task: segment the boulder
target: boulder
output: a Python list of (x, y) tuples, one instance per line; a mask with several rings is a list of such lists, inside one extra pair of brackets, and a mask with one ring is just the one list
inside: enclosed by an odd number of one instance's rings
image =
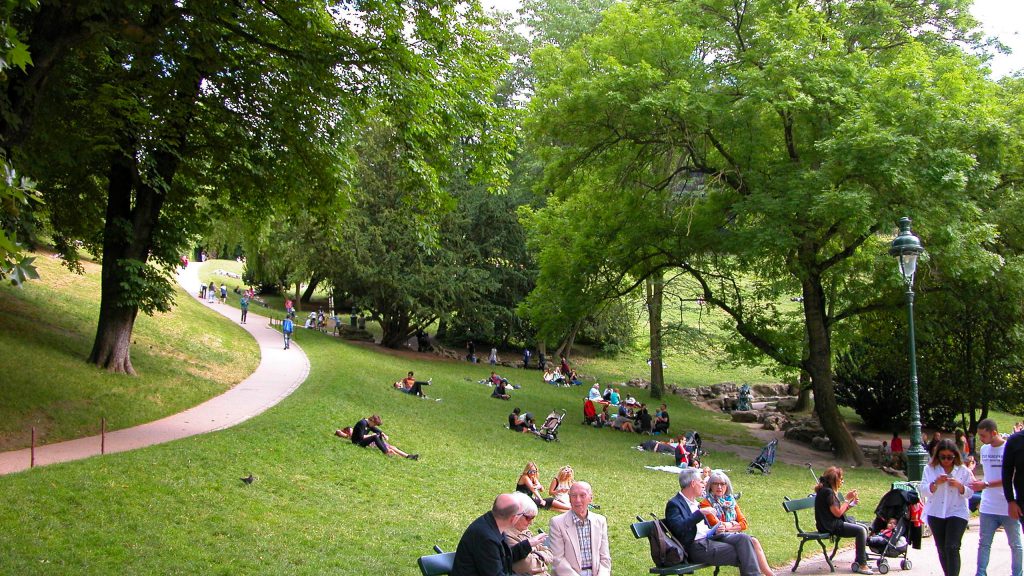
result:
[(812, 439), (811, 446), (816, 450), (827, 452), (832, 452), (832, 446), (830, 441), (827, 437), (823, 436), (817, 436)]
[(759, 421), (759, 413), (755, 411), (734, 411), (732, 414), (732, 422), (749, 423), (755, 423)]
[(788, 422), (788, 420), (785, 415), (775, 412), (777, 413), (764, 413), (761, 421), (763, 425), (762, 428), (768, 430), (781, 431)]

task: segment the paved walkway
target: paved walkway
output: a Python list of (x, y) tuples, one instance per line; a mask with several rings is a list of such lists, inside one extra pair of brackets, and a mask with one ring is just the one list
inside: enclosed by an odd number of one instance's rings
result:
[[(252, 375), (226, 392), (186, 411), (146, 424), (107, 433), (105, 439), (105, 453), (126, 451), (231, 427), (255, 416), (275, 405), (295, 390), (306, 378), (309, 372), (309, 361), (301, 348), (293, 341), (289, 351), (283, 350), (283, 341), (280, 332), (269, 327), (269, 319), (254, 313), (251, 307), (246, 324), (241, 325), (260, 345), (261, 362)], [(34, 464), (41, 465), (82, 459), (101, 454), (101, 436), (84, 438), (36, 447)], [(0, 453), (0, 475), (18, 472), (29, 468), (31, 461), (30, 449)], [(199, 293), (198, 264), (191, 262), (185, 271), (179, 273), (178, 281), (189, 296), (195, 298)], [(204, 304), (206, 306), (237, 322), (240, 314), (237, 309), (221, 304)]]
[[(912, 570), (905, 571), (901, 569), (901, 558), (888, 558), (889, 572), (896, 575), (903, 573), (918, 576), (942, 576), (934, 541), (931, 537), (922, 539), (921, 550), (909, 549), (907, 557), (912, 563)], [(961, 542), (961, 576), (970, 576), (975, 574), (979, 536), (979, 519), (975, 515), (969, 522), (969, 527)], [(987, 573), (994, 576), (1005, 576), (1011, 574), (1011, 563), (1010, 552), (1005, 533), (1000, 531), (995, 533)], [(797, 568), (796, 575), (811, 575), (830, 574), (829, 567), (816, 544), (809, 542), (804, 546), (804, 554), (809, 555), (810, 546), (814, 546), (814, 550), (819, 550), (818, 554), (804, 559)], [(848, 548), (840, 549), (835, 558), (836, 574), (850, 574), (855, 555), (852, 539), (845, 539), (841, 542), (850, 544)], [(783, 576), (791, 574), (792, 562), (784, 567), (776, 569), (776, 574)], [(794, 533), (793, 546), (794, 553), (799, 542)], [(870, 566), (877, 572), (877, 563), (871, 562)]]

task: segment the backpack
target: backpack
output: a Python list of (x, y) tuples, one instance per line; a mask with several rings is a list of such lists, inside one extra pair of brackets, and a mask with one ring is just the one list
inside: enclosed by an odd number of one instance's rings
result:
[(663, 568), (687, 562), (686, 553), (682, 545), (678, 543), (672, 535), (667, 529), (662, 521), (655, 516), (652, 529), (648, 536), (651, 552), (651, 556), (653, 561), (657, 567)]

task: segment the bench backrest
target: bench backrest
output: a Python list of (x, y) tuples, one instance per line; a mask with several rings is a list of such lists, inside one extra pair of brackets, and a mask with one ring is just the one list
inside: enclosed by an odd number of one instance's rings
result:
[(443, 553), (424, 556), (419, 557), (417, 562), (423, 576), (444, 576), (450, 574), (453, 568), (455, 552), (447, 552)]
[(785, 511), (793, 513), (795, 525), (798, 532), (802, 531), (800, 524), (800, 510), (813, 509), (815, 504), (815, 496), (810, 496), (808, 497), (792, 500), (787, 497), (784, 500), (782, 504)]
[(636, 539), (647, 538), (652, 533), (654, 524), (653, 519), (648, 521), (644, 521), (636, 522), (631, 524), (631, 529)]

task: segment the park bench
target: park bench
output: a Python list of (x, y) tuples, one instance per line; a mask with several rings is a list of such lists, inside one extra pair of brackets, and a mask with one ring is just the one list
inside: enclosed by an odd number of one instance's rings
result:
[(444, 552), (439, 546), (435, 545), (434, 549), (437, 553), (419, 557), (417, 563), (423, 576), (445, 576), (451, 573), (453, 567), (455, 552)]
[[(652, 574), (665, 575), (673, 575), (692, 574), (698, 570), (711, 567), (711, 565), (702, 563), (684, 563), (662, 568), (657, 567), (653, 567), (648, 571)], [(653, 530), (654, 522), (653, 520), (644, 521), (640, 516), (636, 516), (638, 521), (631, 525), (631, 529), (636, 539), (647, 539)], [(714, 566), (715, 570), (713, 575), (717, 576), (719, 571), (719, 566)]]
[[(793, 500), (786, 497), (782, 504), (785, 511), (793, 514), (797, 536), (800, 540), (796, 562), (790, 571), (795, 572), (800, 563), (802, 551), (805, 543), (809, 541), (816, 541), (821, 548), (831, 572), (836, 572), (832, 561), (837, 551), (840, 538), (829, 532), (806, 531), (801, 528), (800, 521), (800, 511), (811, 509), (811, 521), (814, 522), (813, 513), (815, 501), (814, 495), (809, 497)], [(830, 540), (835, 542), (831, 554), (827, 552), (825, 542)]]

